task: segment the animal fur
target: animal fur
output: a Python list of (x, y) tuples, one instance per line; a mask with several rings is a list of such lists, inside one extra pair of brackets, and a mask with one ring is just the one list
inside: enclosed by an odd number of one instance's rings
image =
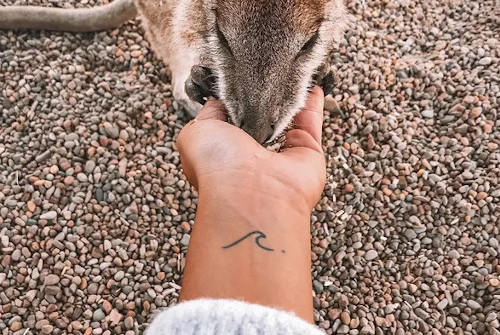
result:
[(171, 67), (174, 97), (194, 116), (201, 106), (190, 99), (184, 85), (203, 85), (199, 82), (192, 82), (191, 69), (199, 65), (209, 69), (214, 77), (212, 90), (225, 103), (232, 121), (261, 143), (273, 138), (284, 130), (294, 116), (303, 106), (314, 76), (324, 65), (336, 39), (342, 34), (346, 18), (345, 9), (342, 0), (138, 0), (137, 4), (148, 38), (157, 54)]
[(69, 31), (91, 31), (110, 28), (133, 17), (138, 9), (147, 38), (155, 52), (171, 68), (174, 98), (194, 117), (204, 101), (203, 96), (213, 95), (221, 99), (227, 107), (232, 122), (243, 129), (261, 143), (279, 135), (304, 105), (308, 90), (315, 83), (323, 83), (324, 87), (332, 85), (333, 76), (329, 68), (328, 55), (345, 28), (346, 16), (343, 0), (134, 0), (115, 0), (109, 5), (88, 9), (50, 9), (38, 7), (0, 7), (0, 29), (30, 28)]

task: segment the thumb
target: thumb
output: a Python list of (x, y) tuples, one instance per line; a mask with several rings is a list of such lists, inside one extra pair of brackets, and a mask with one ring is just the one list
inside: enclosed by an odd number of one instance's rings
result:
[(221, 101), (215, 100), (208, 100), (205, 104), (200, 110), (195, 120), (199, 121), (204, 120), (210, 119), (214, 120), (227, 121), (227, 116), (225, 106)]
[(304, 147), (312, 149), (319, 152), (322, 152), (321, 138), (322, 134), (323, 117), (324, 97), (322, 89), (318, 85), (310, 92), (305, 106), (300, 113), (295, 116), (294, 121), (294, 128), (286, 133), (286, 148)]

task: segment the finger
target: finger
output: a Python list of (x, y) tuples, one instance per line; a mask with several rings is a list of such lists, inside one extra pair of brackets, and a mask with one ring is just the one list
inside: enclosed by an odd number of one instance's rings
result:
[(195, 129), (199, 128), (194, 126), (197, 122), (207, 120), (212, 120), (227, 121), (226, 111), (223, 103), (219, 101), (215, 100), (209, 100), (200, 110), (197, 115), (195, 119), (191, 120), (181, 131), (177, 139), (177, 146), (180, 151), (187, 139), (192, 137), (193, 133), (196, 133)]
[(319, 143), (321, 143), (321, 139), (323, 119), (324, 97), (322, 89), (318, 86), (315, 86), (309, 94), (305, 106), (299, 114), (295, 116), (294, 120), (295, 125), (295, 129), (299, 129), (303, 130), (309, 134)]
[(226, 110), (224, 105), (221, 101), (215, 100), (208, 100), (205, 104), (200, 110), (196, 118), (197, 121), (206, 120), (210, 119), (213, 120), (227, 121), (227, 117)]
[(293, 130), (287, 132), (286, 137), (287, 148), (294, 147), (307, 147), (318, 151), (322, 151), (321, 146), (321, 139), (323, 119), (323, 112), (324, 98), (322, 89), (318, 86), (315, 86), (309, 95), (305, 106), (299, 114), (294, 119), (294, 124), (295, 126)]

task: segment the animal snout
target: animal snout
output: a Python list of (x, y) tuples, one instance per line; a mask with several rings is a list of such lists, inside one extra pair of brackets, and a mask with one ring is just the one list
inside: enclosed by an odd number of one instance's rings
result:
[(245, 123), (245, 119), (239, 127), (246, 132), (255, 139), (258, 143), (263, 144), (271, 139), (275, 131), (275, 127), (274, 123), (246, 122)]

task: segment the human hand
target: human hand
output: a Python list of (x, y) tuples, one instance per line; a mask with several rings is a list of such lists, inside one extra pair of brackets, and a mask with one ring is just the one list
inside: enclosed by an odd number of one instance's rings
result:
[(253, 190), (249, 194), (255, 192), (264, 193), (266, 197), (289, 201), (294, 207), (310, 212), (318, 200), (323, 190), (326, 176), (324, 155), (321, 144), (324, 96), (321, 88), (315, 87), (310, 93), (305, 107), (294, 119), (295, 128), (287, 132), (285, 148), (278, 153), (268, 151), (242, 130), (227, 123), (223, 103), (216, 101), (208, 101), (202, 109), (196, 119), (181, 130), (177, 143), (184, 172), (190, 183), (202, 193), (206, 190), (212, 194), (225, 192), (226, 198), (228, 193), (239, 193), (243, 190)]
[(311, 93), (303, 111), (294, 118), (295, 129), (287, 132), (285, 149), (278, 153), (268, 151), (242, 130), (227, 123), (224, 108), (220, 102), (210, 101), (205, 104), (195, 121), (186, 126), (181, 132), (177, 142), (185, 175), (198, 190), (199, 196), (196, 217), (191, 236), (180, 297), (181, 301), (203, 298), (226, 299), (236, 299), (291, 311), (306, 320), (313, 322), (311, 291), (310, 224), (310, 213), (322, 192), (326, 179), (325, 163), (321, 142), (324, 97), (321, 88), (315, 87)]

